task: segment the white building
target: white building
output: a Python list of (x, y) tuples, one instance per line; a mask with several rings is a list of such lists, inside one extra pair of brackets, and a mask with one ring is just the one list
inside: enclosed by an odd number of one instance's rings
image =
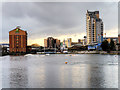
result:
[(67, 38), (67, 40), (63, 40), (63, 46), (68, 48), (72, 46), (71, 43), (72, 43), (72, 39), (71, 38)]

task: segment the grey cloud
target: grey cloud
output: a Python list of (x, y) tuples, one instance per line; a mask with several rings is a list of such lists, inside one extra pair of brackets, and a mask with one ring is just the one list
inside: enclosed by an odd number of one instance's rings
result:
[(8, 31), (15, 27), (17, 26), (15, 25), (21, 25), (21, 27), (26, 29), (27, 31), (28, 29), (29, 37), (33, 39), (35, 38), (44, 37), (51, 35), (52, 36), (58, 35), (57, 36), (61, 35), (79, 33), (86, 32), (86, 16), (85, 16), (87, 8), (89, 10), (99, 10), (100, 12), (100, 17), (102, 18), (105, 25), (105, 29), (108, 30), (117, 27), (117, 12), (116, 7), (117, 9), (117, 3), (109, 2), (103, 3), (95, 2), (97, 3), (91, 2), (85, 2), (87, 3), (81, 2), (48, 2), (42, 3), (44, 2), (34, 2), (36, 3), (30, 2), (13, 2), (9, 3), (3, 3), (3, 26), (3, 35), (4, 33), (3, 39), (8, 39)]

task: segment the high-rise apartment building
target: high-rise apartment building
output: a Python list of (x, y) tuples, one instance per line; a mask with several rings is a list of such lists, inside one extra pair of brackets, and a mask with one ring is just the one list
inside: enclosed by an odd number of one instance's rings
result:
[(60, 40), (56, 39), (55, 40), (56, 48), (60, 49)]
[(67, 41), (67, 47), (71, 47), (72, 39), (73, 38), (68, 38)]
[(46, 39), (44, 39), (44, 46), (47, 48), (58, 48), (59, 50), (60, 46), (60, 40), (56, 39), (52, 38), (54, 37), (49, 37)]
[(87, 10), (86, 17), (86, 25), (87, 39), (87, 44), (101, 43), (103, 40), (103, 24), (102, 19), (99, 18), (99, 11), (97, 11), (91, 12)]
[(15, 29), (9, 32), (9, 47), (10, 51), (9, 49), (10, 52), (20, 53), (24, 52), (22, 53), (26, 53), (27, 41), (27, 32), (20, 29), (20, 27), (16, 27)]
[(55, 46), (54, 42), (54, 38), (52, 37), (48, 37), (47, 40), (47, 48), (54, 48)]
[(44, 47), (47, 47), (47, 39), (44, 39)]
[(63, 45), (69, 47), (71, 47), (72, 39), (73, 38), (67, 38), (67, 40), (63, 40)]

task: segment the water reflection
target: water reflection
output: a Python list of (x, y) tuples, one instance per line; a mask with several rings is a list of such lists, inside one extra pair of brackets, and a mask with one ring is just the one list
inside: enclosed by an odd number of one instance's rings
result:
[[(78, 54), (74, 55), (68, 55), (52, 55), (48, 56), (42, 55), (35, 55), (17, 56), (10, 56), (4, 57), (4, 60), (2, 60), (2, 70), (3, 76), (2, 74), (3, 79), (2, 79), (4, 88), (117, 88), (118, 86), (118, 62), (117, 57), (116, 57), (113, 55), (87, 55), (81, 54), (83, 55)], [(65, 61), (68, 61), (68, 64), (65, 64)]]
[(120, 54), (118, 57), (118, 64), (119, 62), (118, 69), (118, 87), (120, 90)]
[(81, 65), (76, 67), (77, 66), (73, 66), (72, 71), (71, 73), (73, 78), (72, 79), (72, 87), (74, 87), (79, 88), (79, 87), (83, 88), (88, 87), (87, 82), (88, 84), (88, 73), (87, 75), (88, 71), (87, 69), (88, 67), (84, 64)]
[[(100, 88), (105, 88), (109, 87), (110, 88), (114, 88), (118, 87), (118, 77), (117, 79), (118, 75), (117, 67), (115, 66), (111, 66), (106, 65), (102, 66), (90, 66), (90, 71), (89, 69), (90, 73), (90, 76), (89, 74), (90, 80), (89, 84), (91, 84), (88, 86), (92, 87), (91, 86), (93, 87)], [(114, 81), (115, 80), (117, 81)]]
[(23, 87), (21, 88), (26, 88), (28, 83), (28, 67), (26, 62), (27, 58), (26, 57), (26, 61), (23, 56), (18, 56), (20, 57), (16, 56), (18, 57), (12, 56), (11, 55), (10, 60), (9, 64), (10, 64), (9, 72), (10, 78), (9, 76), (10, 81), (9, 82), (10, 88), (14, 88), (14, 87), (19, 88)]
[(41, 88), (39, 87), (44, 88), (45, 87), (45, 83), (46, 79), (45, 81), (46, 76), (45, 71), (45, 67), (40, 65), (36, 65), (38, 66), (33, 66), (29, 67), (28, 74), (28, 86), (31, 88)]
[(0, 89), (2, 89), (2, 57), (0, 55)]
[(22, 68), (17, 68), (19, 69), (13, 68), (11, 68), (10, 71), (10, 88), (14, 88), (14, 87), (18, 88), (22, 88), (20, 87), (25, 88), (27, 85), (28, 81), (27, 70)]

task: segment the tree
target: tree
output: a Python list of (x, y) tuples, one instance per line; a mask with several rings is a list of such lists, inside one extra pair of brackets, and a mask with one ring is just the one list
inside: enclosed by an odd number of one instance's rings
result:
[(110, 50), (115, 50), (115, 44), (113, 40), (111, 40), (110, 45)]
[(109, 49), (109, 45), (107, 40), (104, 40), (101, 45), (103, 51), (108, 51)]

